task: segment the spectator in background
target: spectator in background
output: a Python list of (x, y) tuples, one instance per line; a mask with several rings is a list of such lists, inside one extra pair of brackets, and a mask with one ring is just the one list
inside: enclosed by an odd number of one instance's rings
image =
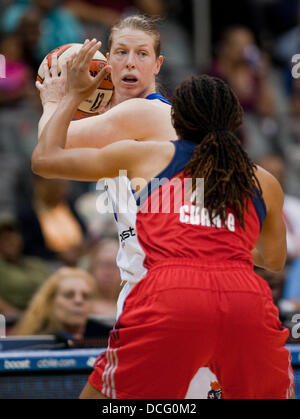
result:
[(81, 269), (61, 268), (46, 281), (36, 294), (32, 300), (20, 323), (16, 326), (15, 333), (21, 335), (26, 335), (53, 334), (67, 338), (82, 339), (84, 336), (88, 321), (88, 317), (91, 312), (93, 298), (96, 294), (96, 287), (94, 279), (91, 275)]
[(276, 152), (281, 152), (280, 137), (280, 126), (276, 117), (282, 106), (282, 90), (280, 84), (277, 79), (277, 74), (271, 66), (267, 54), (259, 50), (255, 42), (254, 35), (248, 28), (241, 26), (234, 26), (227, 29), (224, 33), (218, 48), (215, 60), (212, 63), (209, 73), (214, 76), (220, 77), (229, 83), (237, 95), (245, 112), (245, 116), (244, 123), (239, 132), (239, 135), (248, 153), (253, 160), (256, 160), (263, 155)]
[(85, 243), (84, 238), (85, 227), (79, 218), (73, 206), (68, 200), (68, 190), (69, 182), (61, 180), (50, 180), (41, 178), (39, 176), (34, 177), (33, 194), (32, 202), (26, 202), (18, 208), (18, 217), (25, 244), (24, 252), (29, 255), (34, 255), (42, 257), (50, 261), (55, 261), (59, 260), (69, 266), (76, 266), (79, 258), (84, 250)]
[(4, 31), (8, 33), (13, 32), (18, 28), (21, 21), (24, 16), (33, 9), (40, 15), (40, 37), (35, 51), (34, 52), (37, 62), (41, 62), (44, 57), (52, 50), (57, 47), (64, 44), (76, 42), (82, 42), (84, 38), (84, 31), (76, 17), (68, 10), (63, 5), (63, 0), (18, 0), (17, 2), (6, 9), (2, 17), (1, 25)]
[(256, 45), (254, 36), (250, 30), (244, 27), (230, 27), (225, 31), (217, 52), (216, 58), (209, 71), (211, 75), (222, 78), (229, 83), (237, 95), (245, 112), (251, 112), (263, 116), (273, 116), (275, 112), (274, 101), (274, 93), (268, 79), (269, 67), (268, 61)]
[(3, 213), (0, 216), (0, 312), (6, 316), (17, 316), (26, 309), (29, 302), (36, 291), (43, 283), (49, 275), (50, 271), (47, 265), (41, 260), (34, 257), (24, 256), (23, 251), (23, 241), (15, 220), (7, 214)]
[(94, 249), (91, 256), (89, 272), (95, 277), (99, 297), (94, 301), (93, 308), (93, 313), (95, 314), (116, 317), (117, 309), (117, 301), (121, 288), (121, 281), (119, 269), (117, 266), (116, 262), (119, 246), (118, 239), (108, 238), (102, 240)]
[[(283, 210), (287, 233), (287, 240), (288, 262), (292, 262), (295, 258), (300, 257), (300, 199), (294, 196), (289, 195), (285, 193), (285, 198)], [(282, 157), (277, 155), (267, 155), (258, 161), (258, 164), (273, 175), (280, 183), (284, 191), (286, 191), (286, 173), (287, 167)]]
[[(30, 163), (30, 155), (36, 143), (37, 129), (38, 120), (40, 116), (40, 103), (39, 106), (39, 112), (32, 108), (29, 101), (30, 93), (34, 88), (34, 85), (30, 86), (32, 74), (30, 68), (22, 60), (22, 52), (20, 48), (20, 41), (17, 34), (9, 34), (1, 38), (0, 42), (1, 48), (0, 53), (4, 54), (6, 58), (6, 67), (7, 78), (0, 78), (0, 151), (1, 155), (0, 164), (0, 205), (1, 211), (14, 212), (18, 198), (26, 196), (30, 189), (31, 170)], [(35, 97), (38, 97), (35, 91)]]
[(38, 8), (34, 7), (30, 7), (24, 14), (20, 20), (16, 30), (21, 40), (21, 43), (23, 55), (23, 59), (33, 70), (34, 81), (36, 76), (36, 75), (41, 62), (40, 57), (37, 53), (38, 48), (41, 34), (41, 23), (40, 25), (41, 14)]
[(6, 62), (6, 78), (0, 78), (0, 105), (10, 106), (15, 105), (26, 98), (31, 77), (31, 69), (24, 61), (23, 56), (21, 39), (18, 33), (15, 32), (10, 34), (0, 33), (0, 53), (5, 56)]

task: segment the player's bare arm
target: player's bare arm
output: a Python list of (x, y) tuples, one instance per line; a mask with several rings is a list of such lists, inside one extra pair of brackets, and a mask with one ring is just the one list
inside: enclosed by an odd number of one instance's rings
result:
[(283, 209), (284, 195), (281, 187), (279, 183), (270, 173), (259, 167), (257, 171), (257, 176), (262, 188), (263, 196), (267, 209), (267, 215), (263, 225), (261, 233), (256, 245), (256, 249), (253, 251), (254, 261), (256, 265), (271, 271), (277, 272), (283, 269), (286, 259), (287, 252), (286, 237), (286, 230), (282, 214)]
[[(109, 110), (101, 115), (71, 122), (68, 130), (67, 137), (66, 148), (80, 148), (84, 147), (91, 148), (101, 148), (109, 144), (126, 139), (133, 139), (141, 141), (148, 140), (169, 140), (176, 139), (176, 134), (170, 123), (171, 115), (171, 110), (170, 106), (163, 104), (158, 104), (153, 101), (149, 101), (145, 99), (130, 99)], [(51, 101), (44, 104), (44, 111), (39, 123), (39, 135), (42, 132), (46, 125), (57, 109), (59, 102)]]
[(86, 119), (72, 122), (68, 131), (67, 142), (66, 144), (67, 148), (89, 147), (96, 148), (100, 148), (114, 142), (129, 139), (142, 141), (147, 140), (174, 139), (176, 139), (176, 134), (170, 123), (170, 106), (163, 104), (158, 104), (153, 101), (149, 101), (145, 99), (135, 98), (137, 99), (130, 99), (118, 105), (101, 115)]
[(120, 171), (127, 170), (128, 178), (141, 177), (147, 182), (151, 180), (154, 174), (160, 173), (165, 166), (171, 161), (175, 150), (173, 145), (167, 142), (163, 143), (153, 142), (139, 142), (131, 140), (126, 140), (109, 145), (100, 150), (91, 148), (71, 149), (65, 149), (67, 125), (67, 120), (71, 118), (77, 108), (66, 98), (62, 102), (41, 135), (39, 142), (34, 151), (32, 157), (32, 171), (41, 176), (47, 178), (56, 178), (83, 181), (97, 181), (102, 178), (117, 177)]

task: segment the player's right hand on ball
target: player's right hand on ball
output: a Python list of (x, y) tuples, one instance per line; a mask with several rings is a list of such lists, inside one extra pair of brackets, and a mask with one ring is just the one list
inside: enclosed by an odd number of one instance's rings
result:
[(99, 85), (101, 82), (107, 75), (107, 73), (111, 71), (111, 67), (107, 64), (94, 78), (90, 73), (89, 69), (91, 60), (96, 52), (102, 44), (95, 39), (91, 41), (86, 40), (80, 51), (67, 62), (67, 83), (66, 94), (71, 95), (75, 100), (79, 102), (90, 96)]

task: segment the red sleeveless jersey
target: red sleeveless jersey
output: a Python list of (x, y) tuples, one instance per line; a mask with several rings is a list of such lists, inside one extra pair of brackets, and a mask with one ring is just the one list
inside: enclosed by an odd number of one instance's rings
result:
[(208, 263), (214, 264), (230, 262), (245, 262), (253, 265), (251, 252), (254, 247), (259, 236), (266, 213), (265, 203), (257, 191), (257, 198), (248, 201), (248, 212), (245, 208), (244, 223), (245, 221), (245, 230), (241, 227), (236, 216), (233, 211), (229, 210), (226, 217), (226, 226), (222, 224), (220, 218), (215, 218), (213, 224), (210, 220), (207, 209), (194, 205), (186, 192), (186, 188), (184, 184), (186, 180), (182, 175), (184, 168), (192, 156), (197, 143), (185, 140), (180, 140), (173, 143), (176, 149), (175, 154), (169, 166), (153, 181), (142, 192), (138, 200), (139, 208), (136, 225), (139, 241), (145, 253), (144, 267), (149, 270), (156, 264), (165, 261), (169, 258), (197, 259), (199, 264)]

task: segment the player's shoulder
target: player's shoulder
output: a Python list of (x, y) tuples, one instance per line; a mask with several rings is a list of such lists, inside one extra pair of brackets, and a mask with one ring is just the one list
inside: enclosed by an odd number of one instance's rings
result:
[(171, 119), (171, 107), (165, 104), (166, 108), (156, 105), (151, 100), (135, 98), (133, 99), (129, 99), (117, 105), (105, 114), (106, 121), (120, 127), (128, 134), (125, 134), (131, 136), (127, 138), (133, 138), (141, 140), (147, 138), (154, 138), (154, 136), (158, 134), (159, 130), (164, 128), (166, 124), (170, 124)]
[(156, 109), (158, 110), (163, 108), (170, 109), (170, 105), (167, 105), (167, 104), (157, 100), (150, 100), (143, 98), (131, 98), (121, 103), (114, 108), (124, 109), (135, 110), (138, 112), (146, 110), (152, 110), (152, 111)]
[(266, 204), (267, 208), (272, 204), (276, 204), (280, 205), (283, 204), (284, 197), (284, 193), (281, 186), (279, 182), (271, 173), (259, 166), (257, 166), (256, 171), (256, 176), (259, 182), (262, 189), (262, 194)]
[(269, 172), (263, 168), (257, 165), (256, 168), (256, 175), (262, 187), (269, 187), (277, 189), (282, 190), (281, 186), (278, 180)]

